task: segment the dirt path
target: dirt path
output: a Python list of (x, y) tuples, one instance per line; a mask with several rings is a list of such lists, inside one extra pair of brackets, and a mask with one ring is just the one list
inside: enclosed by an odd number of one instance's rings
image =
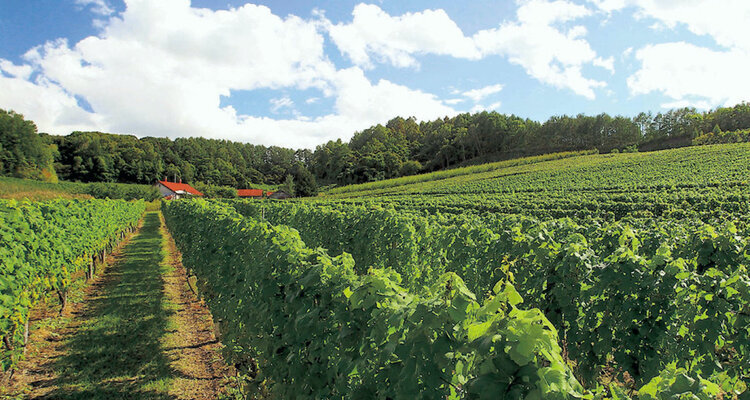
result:
[(233, 374), (220, 356), (221, 345), (214, 334), (212, 317), (207, 308), (189, 288), (186, 272), (181, 262), (181, 257), (171, 236), (161, 219), (161, 230), (163, 237), (163, 247), (167, 255), (165, 259), (169, 272), (164, 275), (165, 292), (171, 303), (177, 306), (171, 319), (172, 325), (176, 328), (167, 335), (164, 342), (167, 355), (172, 360), (171, 365), (180, 374), (173, 381), (170, 393), (180, 399), (215, 399), (227, 384), (225, 377)]
[(214, 338), (210, 314), (188, 289), (184, 273), (170, 237), (162, 225), (159, 213), (147, 213), (139, 231), (118, 251), (114, 253), (104, 274), (83, 290), (80, 301), (70, 307), (69, 317), (40, 320), (27, 350), (27, 358), (14, 378), (13, 392), (26, 398), (39, 399), (218, 399), (228, 371), (218, 351), (222, 345)]

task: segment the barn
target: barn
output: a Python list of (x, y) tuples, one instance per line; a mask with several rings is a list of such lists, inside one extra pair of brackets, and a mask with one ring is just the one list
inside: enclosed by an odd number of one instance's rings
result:
[(204, 196), (203, 194), (188, 184), (180, 182), (169, 182), (165, 180), (163, 181), (158, 181), (155, 185), (161, 194), (163, 198), (170, 199), (176, 199), (195, 196)]

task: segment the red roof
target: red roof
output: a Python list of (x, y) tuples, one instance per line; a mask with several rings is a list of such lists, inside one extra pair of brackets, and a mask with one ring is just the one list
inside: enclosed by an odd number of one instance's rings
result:
[(194, 195), (203, 196), (203, 194), (189, 185), (184, 183), (180, 183), (164, 181), (159, 181), (159, 183), (163, 185), (172, 191), (176, 193), (180, 191)]
[(263, 195), (263, 190), (261, 189), (238, 189), (237, 192), (237, 196), (240, 197), (262, 197)]

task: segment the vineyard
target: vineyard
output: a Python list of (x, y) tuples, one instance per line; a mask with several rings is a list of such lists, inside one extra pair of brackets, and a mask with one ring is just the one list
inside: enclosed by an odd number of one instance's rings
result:
[(750, 33), (750, 0), (566, 0), (420, 1), (85, 0), (0, 2), (0, 400), (750, 400)]
[[(248, 398), (347, 399), (741, 399), (750, 399), (750, 181), (750, 144), (725, 144), (647, 153), (607, 154), (565, 153), (341, 188), (326, 195), (298, 200), (183, 200), (162, 202), (162, 212), (193, 286), (210, 310), (226, 362), (237, 370), (240, 393)], [(10, 201), (0, 202), (1, 307), (0, 328), (4, 343), (3, 366), (13, 370), (28, 339), (28, 314), (33, 305), (54, 296), (65, 306), (66, 288), (77, 275), (94, 276), (97, 263), (141, 219), (145, 203), (116, 200), (56, 200), (33, 203)]]
[(164, 206), (166, 221), (215, 318), (219, 319), (220, 336), (234, 349), (227, 358), (244, 367), (252, 383), (284, 398), (521, 398), (705, 399), (750, 397), (750, 233), (746, 222), (750, 205), (750, 145), (735, 144), (637, 154), (597, 155), (576, 154), (502, 165), (474, 173), (407, 179), (342, 189), (329, 196), (294, 202), (228, 201), (171, 202)]
[(62, 311), (66, 304), (68, 288), (72, 280), (82, 273), (89, 279), (97, 272), (97, 267), (125, 233), (134, 229), (145, 209), (144, 201), (128, 202), (120, 200), (55, 200), (35, 203), (0, 200), (0, 303), (0, 332), (3, 342), (3, 350), (0, 360), (4, 370), (12, 369), (18, 361), (29, 338), (29, 311), (35, 304), (52, 296), (58, 296)]

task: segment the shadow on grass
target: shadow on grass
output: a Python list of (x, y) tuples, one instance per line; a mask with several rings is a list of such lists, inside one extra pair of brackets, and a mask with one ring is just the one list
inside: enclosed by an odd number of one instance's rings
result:
[(161, 235), (159, 231), (160, 224), (158, 213), (148, 213), (139, 234), (132, 239), (123, 250), (122, 257), (107, 270), (107, 274), (97, 290), (101, 297), (90, 299), (88, 310), (79, 317), (83, 319), (76, 335), (68, 340), (64, 349), (65, 355), (57, 360), (54, 367), (59, 376), (54, 383), (57, 389), (43, 398), (50, 399), (171, 399), (166, 393), (172, 378), (178, 375), (171, 367), (160, 346), (160, 339), (169, 329), (167, 321), (171, 312), (166, 305), (163, 292)]

